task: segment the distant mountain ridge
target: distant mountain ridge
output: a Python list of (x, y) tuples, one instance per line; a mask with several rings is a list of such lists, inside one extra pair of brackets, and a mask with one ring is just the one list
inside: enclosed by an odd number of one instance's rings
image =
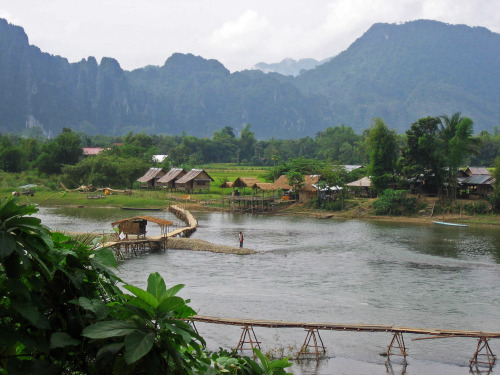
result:
[(189, 54), (174, 54), (161, 66), (149, 66), (129, 72), (123, 70), (114, 58), (103, 58), (99, 64), (93, 56), (74, 64), (61, 57), (49, 55), (30, 45), (23, 29), (0, 19), (0, 133), (21, 131), (28, 126), (42, 125), (45, 131), (56, 133), (64, 126), (91, 134), (123, 134), (131, 131), (164, 134), (188, 134), (204, 137), (225, 126), (231, 126), (237, 131), (249, 123), (258, 138), (295, 138), (314, 135), (329, 126), (344, 124), (353, 127), (358, 133), (370, 126), (373, 117), (381, 117), (390, 127), (405, 130), (420, 117), (461, 112), (475, 121), (475, 131), (490, 130), (500, 123), (500, 36), (483, 28), (449, 25), (434, 21), (415, 21), (399, 25), (375, 24), (346, 50), (326, 63), (305, 71), (297, 76), (252, 70), (230, 73), (218, 60), (208, 60)]
[(281, 62), (277, 63), (270, 63), (260, 62), (255, 65), (254, 68), (260, 70), (265, 73), (278, 73), (282, 75), (298, 76), (302, 71), (309, 70), (314, 68), (330, 60), (330, 58), (325, 59), (321, 61), (311, 58), (299, 59), (298, 61), (291, 58), (284, 58)]

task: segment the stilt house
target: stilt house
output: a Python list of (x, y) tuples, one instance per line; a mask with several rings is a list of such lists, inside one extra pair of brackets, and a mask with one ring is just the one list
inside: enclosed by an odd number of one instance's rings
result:
[(185, 169), (181, 168), (171, 168), (166, 174), (157, 181), (160, 186), (167, 189), (174, 189), (176, 188), (175, 184), (177, 180), (183, 177), (187, 172)]
[(167, 173), (161, 168), (150, 168), (144, 175), (137, 180), (141, 184), (141, 188), (155, 188), (158, 186), (157, 181)]
[(208, 173), (201, 169), (193, 169), (188, 172), (182, 177), (178, 179), (175, 183), (176, 188), (180, 190), (184, 190), (190, 192), (206, 190), (210, 190), (210, 184), (213, 179)]

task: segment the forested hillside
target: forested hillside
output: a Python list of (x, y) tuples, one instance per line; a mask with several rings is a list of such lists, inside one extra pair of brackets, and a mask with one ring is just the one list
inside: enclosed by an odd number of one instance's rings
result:
[(373, 118), (380, 117), (392, 128), (403, 131), (419, 118), (461, 111), (464, 115), (474, 119), (476, 132), (486, 129), (491, 132), (494, 126), (500, 124), (500, 36), (482, 28), (448, 25), (432, 21), (417, 21), (399, 25), (376, 24), (344, 52), (326, 63), (295, 77), (253, 70), (231, 73), (219, 62), (187, 54), (173, 54), (161, 67), (149, 66), (129, 72), (123, 70), (114, 58), (103, 58), (99, 63), (93, 56), (71, 64), (64, 57), (50, 55), (31, 45), (23, 29), (0, 19), (0, 133), (13, 132), (19, 133), (30, 126), (42, 126), (46, 135), (56, 135), (65, 127), (91, 134), (115, 135), (129, 133), (184, 134), (210, 137), (217, 130), (230, 125), (237, 134), (249, 123), (258, 139), (281, 138), (291, 139), (315, 135), (329, 127), (344, 124), (359, 132), (371, 126)]
[(500, 36), (483, 28), (473, 28), (462, 25), (450, 25), (434, 21), (420, 20), (399, 25), (393, 24), (375, 24), (346, 50), (330, 61), (300, 75), (294, 82), (304, 93), (322, 94), (329, 99), (333, 118), (352, 127), (357, 131), (366, 128), (373, 117), (381, 117), (394, 129), (405, 130), (416, 119), (429, 115), (435, 116), (459, 110), (465, 115), (475, 119), (475, 131), (486, 130), (491, 131), (492, 127), (500, 123)]

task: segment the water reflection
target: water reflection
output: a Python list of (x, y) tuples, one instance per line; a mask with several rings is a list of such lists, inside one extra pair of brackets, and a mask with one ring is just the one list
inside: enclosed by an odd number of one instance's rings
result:
[[(242, 256), (172, 250), (164, 254), (152, 254), (123, 263), (119, 270), (121, 277), (133, 284), (144, 288), (149, 272), (160, 272), (169, 285), (181, 283), (186, 285), (181, 293), (200, 314), (226, 317), (317, 322), (389, 324), (419, 327), (500, 331), (500, 256), (500, 231), (494, 228), (449, 228), (432, 225), (412, 225), (401, 223), (320, 220), (288, 217), (275, 217), (211, 213), (197, 213), (201, 225), (193, 237), (221, 244), (237, 246), (239, 230), (245, 234), (245, 246), (260, 252), (250, 256)], [(392, 370), (387, 369), (385, 359), (378, 354), (387, 350), (391, 337), (387, 333), (327, 332), (322, 336), (330, 359), (309, 365), (296, 363), (293, 368), (295, 374), (365, 373), (370, 374), (404, 373), (397, 362), (392, 362)], [(407, 373), (424, 374), (469, 374), (468, 362), (475, 350), (476, 340), (464, 338), (412, 341), (412, 336), (406, 337), (409, 353)], [(43, 209), (40, 213), (44, 223), (55, 228), (63, 227), (73, 231), (109, 229), (111, 221), (131, 216), (128, 212), (107, 209), (91, 214), (76, 209), (69, 214), (62, 210)], [(222, 347), (236, 347), (241, 328), (202, 324), (197, 326), (212, 350)], [(257, 338), (263, 342), (264, 350), (301, 345), (305, 335), (302, 330), (281, 330), (279, 342), (275, 339), (276, 329), (256, 329)], [(490, 343), (494, 353), (500, 353), (499, 339)], [(172, 220), (168, 213), (160, 213), (160, 217)], [(492, 374), (500, 372), (494, 367)]]

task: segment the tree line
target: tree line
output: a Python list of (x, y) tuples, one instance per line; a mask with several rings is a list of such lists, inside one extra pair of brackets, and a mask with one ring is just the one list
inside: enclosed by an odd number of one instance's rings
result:
[[(357, 135), (351, 127), (343, 125), (328, 128), (312, 137), (296, 139), (277, 139), (257, 140), (249, 123), (237, 134), (232, 127), (227, 126), (215, 131), (211, 138), (200, 138), (188, 135), (154, 135), (129, 133), (120, 137), (98, 135), (92, 136), (66, 128), (55, 138), (47, 139), (40, 128), (27, 129), (21, 135), (11, 134), (0, 135), (0, 169), (6, 172), (18, 172), (31, 170), (42, 175), (62, 174), (70, 184), (87, 184), (131, 187), (134, 181), (148, 168), (154, 165), (152, 155), (168, 155), (159, 166), (166, 168), (175, 167), (193, 168), (209, 163), (233, 163), (277, 167), (297, 158), (308, 159), (339, 165), (356, 164), (369, 166), (368, 173), (372, 177), (375, 188), (380, 191), (396, 175), (407, 178), (424, 177), (428, 182), (427, 189), (438, 192), (447, 181), (453, 184), (452, 174), (459, 166), (471, 165), (492, 167), (500, 149), (500, 134), (496, 126), (491, 134), (487, 130), (473, 136), (473, 121), (457, 112), (449, 116), (419, 118), (403, 135), (392, 130), (379, 118), (374, 119), (372, 126)], [(106, 149), (97, 156), (83, 157), (82, 147), (101, 147)]]

